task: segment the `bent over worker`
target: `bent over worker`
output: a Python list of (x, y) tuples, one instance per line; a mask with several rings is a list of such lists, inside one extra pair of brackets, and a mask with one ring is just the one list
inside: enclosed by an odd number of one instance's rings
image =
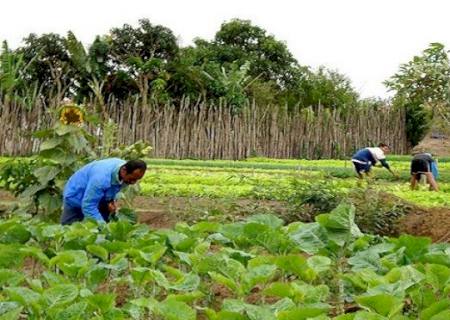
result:
[(63, 194), (63, 203), (64, 207), (61, 219), (62, 224), (71, 224), (77, 221), (81, 221), (85, 218), (91, 218), (99, 222), (108, 222), (117, 209), (116, 201), (116, 197), (119, 192), (124, 186), (134, 184), (143, 177), (147, 168), (146, 163), (141, 160), (132, 160), (127, 162), (118, 158), (111, 158), (107, 159), (94, 161), (82, 167), (71, 176), (65, 186)]
[(378, 162), (390, 172), (394, 177), (398, 177), (391, 169), (388, 163), (387, 163), (385, 154), (389, 153), (390, 149), (389, 146), (383, 143), (379, 143), (378, 147), (370, 147), (358, 150), (353, 156), (351, 160), (354, 166), (359, 178), (362, 178), (364, 174), (368, 175), (370, 171), (372, 166), (375, 166)]
[(410, 182), (412, 190), (416, 190), (417, 182), (419, 182), (422, 175), (426, 176), (427, 181), (430, 190), (438, 191), (438, 186), (436, 181), (437, 175), (438, 177), (437, 163), (430, 153), (421, 152), (419, 153), (415, 153), (411, 162), (411, 178)]

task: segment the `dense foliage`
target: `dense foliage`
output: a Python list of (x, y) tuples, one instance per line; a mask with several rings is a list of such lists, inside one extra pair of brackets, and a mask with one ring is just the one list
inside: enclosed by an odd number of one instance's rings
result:
[(223, 23), (212, 40), (196, 39), (193, 46), (180, 47), (172, 31), (164, 26), (151, 24), (149, 20), (141, 19), (137, 27), (126, 24), (121, 27), (112, 28), (108, 34), (99, 36), (86, 49), (71, 31), (65, 37), (57, 34), (27, 35), (19, 48), (12, 50), (4, 42), (0, 62), (0, 93), (4, 97), (29, 100), (30, 106), (37, 98), (49, 103), (51, 99), (74, 98), (81, 103), (84, 99), (95, 98), (100, 105), (112, 97), (121, 100), (136, 97), (146, 106), (150, 98), (155, 101), (166, 102), (188, 97), (194, 100), (202, 98), (214, 101), (226, 99), (231, 106), (238, 109), (254, 98), (260, 105), (273, 104), (297, 106), (323, 105), (330, 108), (356, 104), (358, 96), (345, 76), (322, 67), (317, 72), (299, 64), (286, 45), (262, 28), (254, 25), (250, 21), (237, 19)]
[(449, 119), (450, 109), (449, 93), (450, 87), (450, 68), (448, 52), (441, 43), (432, 43), (420, 56), (416, 56), (409, 62), (401, 65), (398, 73), (393, 76), (385, 83), (391, 90), (395, 91), (394, 104), (407, 109), (406, 118), (407, 132), (409, 140), (413, 146), (418, 144), (428, 131), (432, 124), (431, 119), (444, 121), (447, 127), (450, 123)]
[(114, 222), (101, 227), (92, 222), (77, 223), (71, 226), (54, 225), (18, 218), (0, 221), (0, 284), (0, 316), (4, 319), (142, 319), (239, 319), (262, 320), (289, 319), (429, 319), (436, 320), (449, 318), (450, 265), (448, 244), (431, 244), (429, 239), (405, 236), (395, 239), (362, 234), (354, 222), (354, 208), (347, 204), (342, 204), (329, 214), (319, 215), (314, 223), (305, 224), (297, 222), (284, 226), (282, 220), (272, 215), (255, 215), (244, 221), (227, 224), (203, 222), (194, 225), (178, 224), (174, 229), (152, 230), (145, 225), (132, 225), (125, 221)]

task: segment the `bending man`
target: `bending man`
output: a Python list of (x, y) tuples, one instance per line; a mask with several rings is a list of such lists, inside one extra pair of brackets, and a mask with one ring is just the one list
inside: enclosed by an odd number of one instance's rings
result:
[(419, 182), (422, 174), (426, 176), (430, 191), (431, 190), (438, 191), (438, 186), (436, 180), (438, 174), (437, 165), (436, 161), (432, 157), (431, 153), (418, 153), (413, 156), (411, 163), (411, 179), (410, 181), (412, 190), (416, 190), (417, 182)]
[(378, 162), (390, 172), (394, 177), (398, 177), (390, 168), (389, 164), (387, 163), (385, 154), (389, 153), (390, 150), (387, 144), (381, 143), (376, 147), (370, 147), (358, 150), (353, 156), (351, 160), (354, 166), (359, 178), (363, 178), (363, 174), (369, 175), (372, 166), (375, 166)]
[(127, 162), (121, 159), (115, 158), (94, 161), (82, 167), (72, 175), (65, 186), (63, 196), (64, 210), (61, 219), (61, 224), (70, 224), (88, 217), (96, 220), (100, 222), (109, 222), (110, 215), (114, 215), (116, 210), (116, 197), (119, 192), (124, 186), (134, 184), (144, 176), (147, 167), (145, 162), (141, 160), (132, 160)]

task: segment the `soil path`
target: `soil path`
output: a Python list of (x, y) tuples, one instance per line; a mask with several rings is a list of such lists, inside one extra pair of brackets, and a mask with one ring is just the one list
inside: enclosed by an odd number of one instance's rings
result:
[[(167, 197), (157, 198), (140, 196), (135, 199), (134, 204), (138, 210), (139, 222), (147, 224), (155, 228), (169, 228), (174, 226), (177, 222), (184, 221), (190, 223), (194, 223), (203, 220), (218, 221), (222, 222), (227, 221), (235, 221), (256, 213), (272, 213), (282, 217), (288, 210), (285, 203), (274, 201), (242, 199), (217, 199), (199, 198)], [(436, 242), (450, 242), (450, 208), (426, 208), (412, 207), (409, 214), (400, 219), (398, 226), (399, 232), (420, 236), (427, 236)], [(7, 210), (8, 206), (15, 202), (15, 198), (9, 193), (0, 189), (0, 213)]]

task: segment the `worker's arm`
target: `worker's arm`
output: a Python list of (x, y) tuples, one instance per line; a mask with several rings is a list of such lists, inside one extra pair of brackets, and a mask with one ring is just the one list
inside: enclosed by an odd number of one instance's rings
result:
[(82, 200), (82, 210), (83, 214), (86, 218), (90, 218), (94, 219), (99, 222), (105, 222), (98, 208), (100, 201), (104, 195), (104, 191), (101, 182), (97, 179), (94, 178), (89, 181), (86, 188), (84, 196)]
[(394, 177), (398, 178), (399, 176), (394, 172), (392, 170), (386, 160), (387, 159), (381, 159), (379, 160), (381, 164), (381, 165), (389, 171)]

